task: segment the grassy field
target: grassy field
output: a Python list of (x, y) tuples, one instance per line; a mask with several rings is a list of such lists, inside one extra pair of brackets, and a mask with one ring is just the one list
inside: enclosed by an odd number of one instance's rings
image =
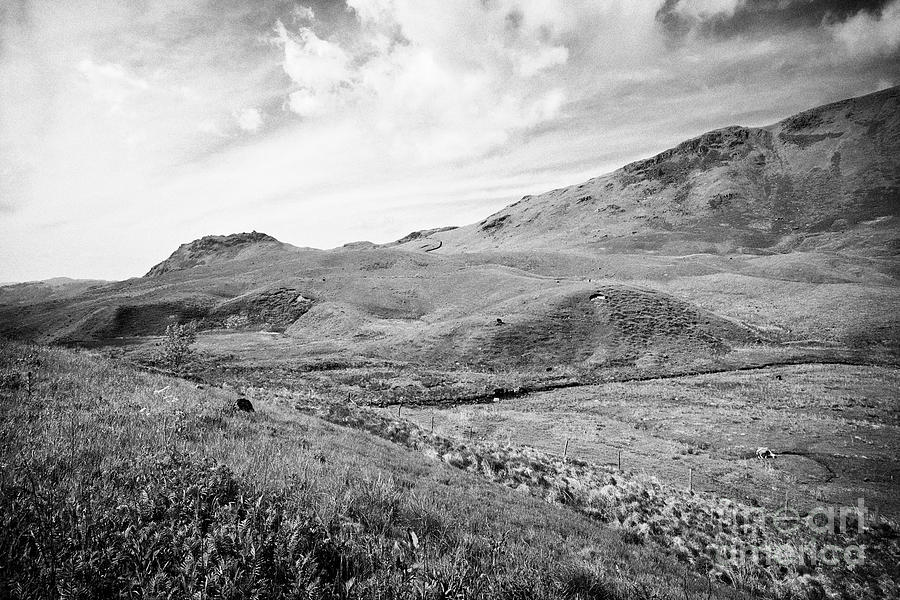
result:
[[(896, 522), (873, 510), (867, 500), (842, 506), (821, 501), (810, 510), (795, 505), (761, 506), (756, 495), (737, 502), (718, 493), (701, 493), (688, 485), (673, 485), (662, 482), (648, 469), (620, 469), (568, 455), (568, 444), (563, 447), (563, 456), (534, 449), (529, 443), (545, 438), (541, 431), (510, 443), (479, 439), (470, 419), (458, 438), (434, 433), (433, 421), (415, 425), (416, 416), (440, 419), (445, 415), (405, 409), (375, 411), (345, 403), (322, 407), (301, 397), (297, 405), (333, 422), (360, 428), (520, 491), (569, 507), (623, 531), (630, 539), (670, 549), (674, 555), (719, 579), (741, 588), (757, 586), (776, 597), (893, 597), (898, 592), (895, 568), (900, 551)], [(845, 564), (828, 556), (840, 547)], [(771, 462), (756, 461), (757, 468), (773, 469)], [(858, 563), (853, 557), (858, 550), (866, 558)], [(267, 390), (250, 390), (265, 395)]]
[[(870, 508), (896, 520), (900, 515), (900, 502), (896, 494), (900, 473), (900, 407), (896, 391), (900, 388), (900, 373), (890, 368), (840, 365), (796, 365), (644, 381), (620, 382), (543, 392), (486, 405), (459, 406), (447, 409), (405, 407), (403, 415), (421, 426), (430, 427), (433, 416), (437, 433), (471, 439), (526, 444), (547, 452), (561, 454), (569, 440), (568, 455), (600, 464), (617, 464), (620, 450), (625, 469), (652, 474), (671, 485), (686, 486), (692, 470), (695, 488), (776, 508), (787, 504), (804, 511), (822, 504), (852, 505), (863, 496)], [(777, 459), (761, 463), (755, 456), (757, 447), (769, 447)]]
[[(2, 391), (0, 438), (0, 597), (17, 598), (375, 598), (665, 598), (746, 597), (754, 592), (711, 580), (655, 545), (600, 524), (576, 510), (513, 490), (358, 427), (341, 426), (302, 412), (277, 395), (257, 393), (253, 414), (234, 410), (235, 392), (142, 372), (87, 352), (5, 343), (0, 348)], [(328, 399), (312, 398), (318, 407)]]

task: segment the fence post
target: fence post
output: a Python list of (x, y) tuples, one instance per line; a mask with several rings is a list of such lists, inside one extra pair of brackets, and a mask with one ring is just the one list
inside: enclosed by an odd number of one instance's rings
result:
[(618, 449), (618, 470), (621, 471), (622, 469), (622, 453), (621, 449)]
[(401, 409), (402, 405), (398, 404), (397, 409), (397, 415), (399, 419), (401, 416)]
[(693, 468), (689, 468), (689, 491), (692, 491), (693, 485)]
[(569, 445), (570, 440), (567, 438), (565, 443), (564, 452), (564, 460), (567, 460), (567, 453)]
[(433, 434), (434, 428), (434, 412), (432, 412), (431, 419), (431, 431)]

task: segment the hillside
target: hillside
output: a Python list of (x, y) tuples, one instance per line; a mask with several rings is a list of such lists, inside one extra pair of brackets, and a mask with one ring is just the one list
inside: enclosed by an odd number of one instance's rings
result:
[(672, 255), (696, 253), (784, 253), (792, 251), (824, 251), (866, 256), (894, 256), (900, 249), (897, 233), (900, 214), (900, 87), (815, 108), (764, 128), (730, 127), (706, 133), (648, 159), (632, 163), (612, 173), (576, 185), (525, 198), (476, 224), (446, 232), (431, 232), (405, 242), (413, 247), (440, 243), (440, 252), (566, 248), (605, 253), (645, 251)]
[[(254, 398), (254, 413), (235, 410), (236, 392), (217, 388), (200, 389), (182, 380), (149, 374), (82, 352), (0, 343), (0, 499), (0, 598), (109, 598), (121, 595), (178, 598), (290, 598), (345, 599), (434, 597), (553, 599), (600, 594), (612, 600), (636, 599), (646, 592), (671, 600), (712, 590), (722, 598), (750, 598), (747, 593), (697, 575), (661, 548), (627, 541), (627, 532), (610, 529), (568, 508), (511, 490), (358, 428), (343, 427), (301, 412), (278, 397)], [(27, 388), (15, 377), (23, 370), (34, 374)]]
[[(555, 455), (524, 446), (452, 438), (328, 395), (292, 394), (274, 389), (198, 386), (81, 352), (5, 343), (0, 344), (0, 459), (6, 467), (0, 473), (4, 509), (0, 514), (0, 596), (108, 598), (122, 593), (187, 598), (203, 593), (213, 597), (412, 598), (605, 598), (610, 599), (890, 597), (898, 591), (894, 565), (898, 550), (895, 526), (864, 513), (823, 532), (794, 517), (787, 529), (756, 507), (662, 483), (649, 475)], [(836, 562), (820, 560), (819, 548), (851, 549)], [(239, 391), (252, 397), (254, 412), (237, 410)], [(752, 547), (763, 553), (762, 563), (743, 552)]]
[(59, 277), (41, 281), (27, 282), (12, 284), (0, 285), (0, 305), (30, 304), (39, 301), (45, 301), (66, 298), (81, 294), (94, 287), (109, 283), (101, 280), (87, 280)]

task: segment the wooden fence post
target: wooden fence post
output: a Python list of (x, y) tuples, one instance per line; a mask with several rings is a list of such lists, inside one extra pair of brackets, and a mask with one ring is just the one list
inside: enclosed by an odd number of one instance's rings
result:
[(693, 487), (693, 468), (689, 468), (689, 491), (692, 491)]
[(565, 443), (564, 452), (564, 460), (567, 460), (567, 453), (569, 445), (570, 440), (567, 438)]
[(622, 453), (621, 449), (618, 449), (618, 470), (621, 471), (622, 469)]

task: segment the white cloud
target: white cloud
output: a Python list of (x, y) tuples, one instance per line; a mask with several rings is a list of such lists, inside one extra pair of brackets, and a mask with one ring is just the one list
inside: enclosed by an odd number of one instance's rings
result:
[(246, 108), (236, 113), (236, 119), (239, 127), (244, 131), (253, 133), (257, 131), (263, 126), (263, 118), (261, 112), (255, 108)]
[(733, 14), (737, 8), (743, 4), (745, 0), (681, 0), (676, 7), (676, 11), (686, 16), (697, 17), (707, 17), (713, 15), (719, 15), (723, 14), (728, 15)]
[(98, 64), (90, 59), (84, 59), (78, 63), (77, 68), (90, 86), (96, 98), (106, 101), (115, 109), (121, 108), (125, 102), (137, 94), (148, 90), (150, 86), (146, 80), (129, 74), (121, 65), (112, 63)]
[(284, 47), (284, 59), (283, 68), (288, 76), (301, 87), (316, 90), (332, 90), (349, 78), (349, 55), (338, 45), (321, 39), (309, 28), (301, 28), (295, 36), (290, 34), (279, 20), (275, 28)]
[(533, 54), (522, 54), (514, 57), (517, 73), (524, 77), (530, 77), (546, 69), (565, 64), (569, 57), (569, 53), (568, 49), (562, 46), (552, 46), (538, 48)]
[(315, 14), (312, 8), (307, 6), (299, 5), (294, 7), (293, 12), (293, 17), (295, 21), (307, 21), (311, 22), (315, 20)]
[(389, 16), (393, 8), (393, 4), (392, 0), (347, 0), (347, 4), (357, 15), (360, 21), (364, 23), (377, 23), (385, 21)]
[(896, 0), (884, 7), (880, 15), (865, 11), (861, 11), (846, 21), (830, 25), (830, 29), (835, 38), (847, 52), (854, 56), (864, 57), (868, 56), (889, 55), (900, 50), (900, 0)]
[(276, 26), (277, 39), (284, 49), (284, 69), (298, 88), (289, 94), (287, 106), (300, 116), (350, 119), (369, 131), (361, 132), (398, 159), (420, 162), (434, 162), (476, 157), (508, 141), (513, 134), (556, 118), (562, 110), (567, 91), (552, 76), (553, 70), (567, 64), (570, 52), (561, 41), (548, 38), (555, 26), (542, 8), (523, 13), (512, 4), (489, 10), (479, 1), (471, 0), (460, 2), (368, 0), (351, 0), (349, 4), (359, 20), (360, 34), (351, 42), (341, 43), (320, 38), (311, 25), (290, 33), (280, 21)]
[(301, 27), (297, 33), (290, 33), (280, 20), (276, 25), (277, 41), (283, 46), (284, 58), (282, 65), (285, 72), (299, 89), (290, 94), (288, 105), (292, 111), (303, 117), (312, 117), (336, 107), (341, 101), (342, 89), (351, 85), (352, 72), (350, 66), (350, 57), (341, 46), (319, 38), (310, 27)]

